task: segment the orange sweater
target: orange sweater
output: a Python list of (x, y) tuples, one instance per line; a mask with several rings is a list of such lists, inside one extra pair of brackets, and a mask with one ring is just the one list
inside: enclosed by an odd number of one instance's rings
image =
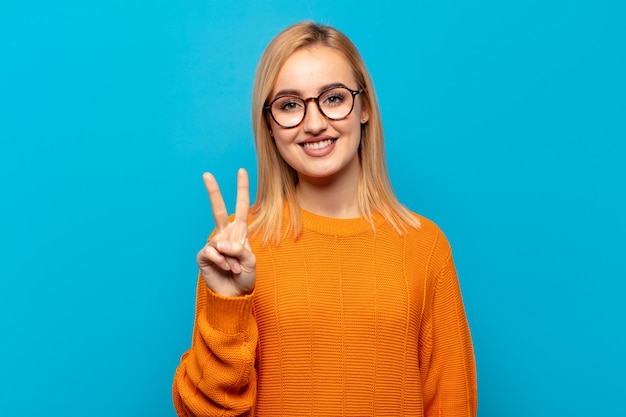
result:
[(475, 416), (477, 407), (475, 366), (470, 336), (449, 244), (435, 224), (420, 216), (421, 228), (400, 236), (380, 217), (376, 215), (375, 232), (364, 219), (331, 219), (303, 211), (303, 233), (297, 241), (286, 239), (278, 246), (261, 247), (257, 239), (251, 242), (257, 261), (257, 280), (253, 295), (237, 298), (221, 297), (210, 291), (200, 276), (198, 285), (195, 325), (191, 349), (184, 354), (174, 379), (173, 394), (176, 411), (181, 416), (383, 416)]

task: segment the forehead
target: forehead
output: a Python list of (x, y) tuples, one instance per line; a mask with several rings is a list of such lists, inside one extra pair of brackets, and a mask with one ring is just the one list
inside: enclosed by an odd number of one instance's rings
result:
[(340, 83), (352, 88), (357, 88), (353, 70), (346, 58), (339, 52), (329, 47), (323, 46), (316, 46), (297, 50), (285, 61), (278, 74), (272, 94), (282, 90), (290, 90), (297, 91), (304, 95), (313, 95), (319, 93), (325, 86), (333, 84)]

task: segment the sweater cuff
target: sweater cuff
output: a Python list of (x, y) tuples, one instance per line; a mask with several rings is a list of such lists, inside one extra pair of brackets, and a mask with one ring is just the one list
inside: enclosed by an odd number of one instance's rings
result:
[(248, 295), (237, 297), (226, 297), (215, 293), (208, 288), (207, 289), (206, 316), (207, 320), (215, 330), (231, 335), (249, 331), (249, 327), (253, 318), (253, 308), (254, 292)]

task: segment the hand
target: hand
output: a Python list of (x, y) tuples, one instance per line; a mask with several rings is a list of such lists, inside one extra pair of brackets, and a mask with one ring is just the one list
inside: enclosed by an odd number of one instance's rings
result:
[(230, 223), (226, 208), (217, 182), (212, 174), (204, 173), (203, 178), (210, 200), (216, 228), (213, 238), (198, 252), (197, 261), (206, 284), (214, 292), (223, 296), (242, 296), (250, 293), (254, 290), (256, 271), (256, 256), (252, 253), (248, 238), (248, 215), (250, 204), (248, 175), (244, 169), (239, 169), (238, 174), (236, 205), (234, 221)]

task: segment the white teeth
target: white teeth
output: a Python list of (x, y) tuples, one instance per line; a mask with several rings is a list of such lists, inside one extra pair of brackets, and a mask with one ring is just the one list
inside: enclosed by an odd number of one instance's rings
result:
[(323, 141), (315, 142), (305, 143), (304, 142), (303, 147), (309, 149), (321, 149), (325, 147), (329, 146), (333, 143), (333, 139), (328, 139)]

